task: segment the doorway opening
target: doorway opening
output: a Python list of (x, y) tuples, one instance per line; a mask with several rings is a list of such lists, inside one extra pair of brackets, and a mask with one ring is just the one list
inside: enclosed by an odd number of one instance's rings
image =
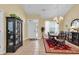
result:
[(38, 39), (38, 20), (36, 19), (29, 19), (27, 22), (28, 28), (27, 26), (28, 32), (28, 38), (31, 39)]

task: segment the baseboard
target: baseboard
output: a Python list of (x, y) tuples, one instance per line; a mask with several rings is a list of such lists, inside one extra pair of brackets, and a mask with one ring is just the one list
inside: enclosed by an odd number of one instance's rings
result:
[(23, 38), (23, 42), (24, 41), (29, 38)]
[[(30, 39), (28, 38), (27, 38), (22, 41), (28, 40)], [(40, 37), (36, 39), (42, 39)]]
[(42, 38), (36, 38), (37, 39), (33, 38), (26, 38), (25, 40), (33, 39), (37, 40), (38, 39), (38, 40)]

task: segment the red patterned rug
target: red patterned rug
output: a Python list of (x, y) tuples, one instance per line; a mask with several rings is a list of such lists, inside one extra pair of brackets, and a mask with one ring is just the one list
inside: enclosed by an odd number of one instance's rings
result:
[(54, 42), (53, 44), (53, 40), (46, 40), (47, 43), (49, 48), (53, 48), (55, 50), (71, 50), (71, 46), (70, 48), (69, 46), (65, 44), (61, 46), (62, 45), (58, 46), (60, 44), (57, 45), (56, 46)]
[(53, 40), (48, 39), (44, 39), (44, 44), (46, 53), (79, 53), (79, 49), (73, 48), (72, 50), (72, 47), (68, 45), (64, 44), (63, 46), (56, 46), (53, 42)]

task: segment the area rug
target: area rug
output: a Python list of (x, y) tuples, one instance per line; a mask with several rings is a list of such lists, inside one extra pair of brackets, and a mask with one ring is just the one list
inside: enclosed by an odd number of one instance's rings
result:
[(46, 54), (47, 53), (62, 53), (67, 54), (65, 53), (70, 54), (74, 54), (72, 53), (78, 54), (79, 53), (79, 49), (73, 47), (66, 44), (65, 44), (62, 46), (55, 46), (53, 42), (51, 41), (53, 40), (48, 39), (44, 39), (44, 45)]
[(49, 48), (53, 48), (55, 50), (71, 50), (71, 47), (67, 46), (69, 45), (64, 44), (61, 46), (62, 45), (58, 46), (60, 44), (56, 45), (53, 43), (53, 40), (46, 40), (47, 44)]

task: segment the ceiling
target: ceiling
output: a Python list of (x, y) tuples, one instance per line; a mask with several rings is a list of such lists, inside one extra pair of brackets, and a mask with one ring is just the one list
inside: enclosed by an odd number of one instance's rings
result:
[(34, 14), (43, 16), (45, 18), (54, 17), (59, 16), (63, 16), (70, 10), (73, 5), (71, 4), (24, 4), (23, 7), (26, 12), (27, 13), (31, 15), (33, 15)]

